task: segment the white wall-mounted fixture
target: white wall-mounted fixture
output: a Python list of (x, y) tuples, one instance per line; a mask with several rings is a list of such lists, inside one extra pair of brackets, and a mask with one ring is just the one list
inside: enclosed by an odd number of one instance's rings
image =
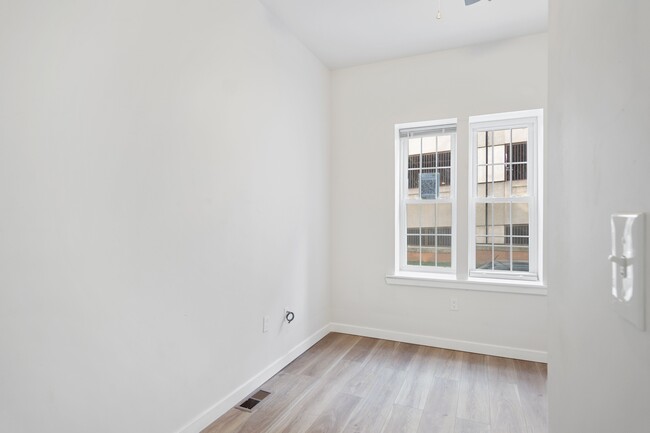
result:
[(611, 263), (612, 281), (611, 290), (614, 308), (622, 317), (631, 322), (641, 330), (645, 330), (645, 277), (644, 273), (645, 261), (645, 230), (644, 213), (636, 214), (615, 214), (611, 216), (611, 225), (612, 247), (609, 259)]

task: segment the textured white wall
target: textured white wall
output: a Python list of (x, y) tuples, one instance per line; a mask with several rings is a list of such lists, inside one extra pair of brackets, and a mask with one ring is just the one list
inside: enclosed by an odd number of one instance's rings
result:
[[(650, 179), (650, 137), (647, 126), (650, 115), (650, 50), (649, 3), (640, 1), (611, 2), (603, 0), (551, 0), (549, 32), (549, 213), (550, 256), (549, 269), (549, 377), (550, 433), (580, 432), (603, 433), (617, 432), (646, 433), (650, 427), (650, 331), (640, 332), (614, 312), (610, 304), (610, 266), (606, 258), (610, 252), (609, 216), (616, 212), (650, 212), (650, 195), (646, 192)], [(650, 226), (646, 218), (646, 245), (650, 246)], [(646, 296), (646, 306), (650, 312), (650, 296)]]
[[(175, 432), (329, 321), (329, 152), (329, 72), (253, 0), (190, 1), (136, 0), (103, 2), (4, 0), (0, 2), (0, 349), (0, 432)], [(281, 328), (282, 308), (294, 307), (298, 319), (289, 327)], [(270, 333), (261, 334), (263, 314), (271, 315)]]
[[(384, 277), (394, 269), (394, 124), (407, 122), (457, 117), (459, 122), (458, 137), (458, 165), (465, 167), (468, 163), (468, 116), (546, 107), (547, 90), (547, 37), (543, 34), (334, 71), (332, 75), (332, 306), (333, 321), (351, 325), (487, 344), (540, 351), (546, 351), (546, 297), (515, 294), (385, 285)], [(467, 179), (459, 179), (459, 197), (467, 197)], [(448, 309), (451, 296), (458, 298), (460, 310), (454, 313)], [(459, 257), (459, 268), (467, 267), (467, 257)], [(460, 216), (467, 211), (461, 200)], [(458, 239), (459, 244), (468, 242), (465, 236)]]

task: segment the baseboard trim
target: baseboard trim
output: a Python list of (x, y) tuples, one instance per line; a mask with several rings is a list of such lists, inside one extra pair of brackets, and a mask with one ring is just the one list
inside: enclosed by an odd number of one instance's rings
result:
[(541, 351), (526, 349), (438, 337), (400, 332), (381, 329), (364, 327), (340, 323), (330, 323), (317, 331), (293, 348), (285, 355), (281, 357), (205, 411), (176, 433), (199, 433), (204, 429), (268, 380), (330, 332), (335, 332), (402, 342), (482, 354), (547, 363), (547, 352)]
[(381, 329), (364, 327), (339, 323), (330, 323), (330, 331), (402, 342), (462, 351), (538, 362), (547, 363), (547, 352), (520, 348), (453, 339), (392, 331)]
[(199, 433), (217, 419), (258, 388), (264, 383), (272, 377), (330, 332), (330, 325), (328, 324), (304, 340), (293, 348), (285, 355), (281, 357), (215, 404), (178, 431), (178, 433)]

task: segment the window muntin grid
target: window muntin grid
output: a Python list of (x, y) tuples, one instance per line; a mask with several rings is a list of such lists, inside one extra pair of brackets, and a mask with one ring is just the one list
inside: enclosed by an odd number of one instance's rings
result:
[[(454, 243), (455, 193), (454, 177), (455, 145), (455, 125), (419, 127), (415, 130), (403, 129), (399, 131), (401, 163), (400, 186), (400, 269), (431, 272), (451, 272), (454, 267)], [(436, 198), (422, 198), (420, 188), (421, 175), (429, 173), (436, 175), (438, 183)]]
[(472, 142), (472, 177), (470, 203), (470, 276), (492, 276), (504, 278), (512, 277), (530, 279), (537, 279), (537, 197), (533, 175), (536, 169), (535, 149), (537, 124), (537, 118), (523, 119), (504, 119), (499, 121), (470, 124), (470, 131)]
[(476, 191), (479, 197), (515, 197), (528, 195), (528, 151), (528, 127), (522, 128), (512, 128), (493, 130), (480, 130), (475, 133), (476, 151)]
[[(421, 148), (411, 152), (409, 162), (408, 139), (430, 135), (433, 129), (455, 128), (456, 119), (395, 125), (395, 159), (396, 163), (395, 188), (395, 276), (416, 285), (413, 281), (420, 281), (423, 285), (438, 284), (443, 281), (467, 281), (468, 286), (485, 278), (484, 282), (492, 287), (498, 279), (529, 280), (525, 285), (543, 284), (542, 251), (542, 210), (543, 110), (528, 110), (518, 112), (473, 116), (469, 118), (469, 142), (466, 148), (461, 148), (461, 158), (467, 158), (469, 164), (459, 168), (456, 163), (455, 129), (453, 137), (454, 142), (449, 156), (451, 160), (450, 181), (453, 185), (450, 199), (444, 199), (437, 195), (435, 202), (451, 202), (453, 227), (447, 228), (440, 222), (422, 224), (419, 216), (417, 224), (407, 224), (406, 205), (434, 196), (429, 188), (421, 198), (419, 180), (430, 186), (434, 171), (448, 165), (434, 163), (441, 154), (428, 156), (426, 150), (422, 152), (422, 140), (415, 142)], [(476, 204), (528, 203), (528, 221), (523, 222), (513, 219), (506, 224), (503, 220), (498, 224), (480, 224), (477, 237)], [(489, 141), (504, 146), (502, 151), (491, 149), (481, 164), (491, 168), (482, 181), (478, 183), (478, 140), (474, 133), (479, 131), (505, 131), (486, 138), (484, 148)], [(451, 233), (452, 269), (435, 266), (436, 262), (420, 254), (430, 252), (426, 248), (443, 247), (448, 238), (442, 238), (447, 232)], [(481, 263), (490, 269), (476, 269), (477, 240), (480, 236), (484, 238), (477, 243), (485, 249), (489, 245), (490, 256)], [(467, 178), (470, 193), (456, 192), (457, 173)], [(468, 258), (458, 270), (454, 263), (459, 253)], [(457, 225), (459, 211), (464, 212), (459, 217), (469, 223), (460, 227), (460, 234)], [(407, 259), (407, 248), (421, 255)], [(489, 183), (487, 191), (480, 196), (478, 187)], [(510, 181), (507, 190), (503, 185), (500, 190), (494, 185)], [(525, 132), (527, 137), (521, 140), (516, 129)], [(458, 236), (467, 240), (466, 244), (457, 244)], [(457, 199), (462, 199), (466, 206), (457, 207)], [(493, 138), (502, 133), (501, 141)], [(423, 171), (428, 177), (420, 179)], [(409, 169), (414, 172), (409, 178)], [(410, 214), (417, 215), (414, 209)]]

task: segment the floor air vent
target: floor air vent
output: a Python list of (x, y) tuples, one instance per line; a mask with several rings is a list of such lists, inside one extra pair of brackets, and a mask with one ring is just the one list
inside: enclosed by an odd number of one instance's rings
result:
[(253, 408), (271, 393), (266, 391), (259, 390), (235, 407), (238, 409), (247, 412), (252, 412)]

